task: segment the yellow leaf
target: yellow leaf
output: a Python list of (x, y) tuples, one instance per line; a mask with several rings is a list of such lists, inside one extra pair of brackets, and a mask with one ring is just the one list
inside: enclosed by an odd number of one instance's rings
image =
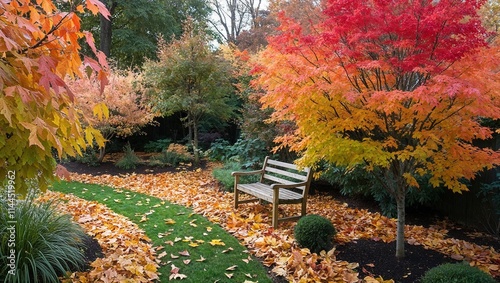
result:
[(95, 105), (93, 109), (93, 115), (97, 117), (100, 120), (109, 119), (109, 110), (105, 103), (99, 103)]
[(169, 225), (174, 224), (176, 223), (176, 221), (170, 218), (166, 219), (165, 220), (165, 224), (171, 224)]
[(220, 240), (222, 239), (214, 239), (210, 241), (209, 244), (213, 246), (218, 246), (216, 245), (225, 246), (225, 243)]

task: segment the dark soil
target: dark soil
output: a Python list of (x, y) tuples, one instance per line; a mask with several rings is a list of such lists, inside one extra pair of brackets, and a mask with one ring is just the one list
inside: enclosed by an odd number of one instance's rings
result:
[(89, 235), (85, 235), (87, 236), (83, 238), (84, 252), (84, 254), (86, 262), (86, 266), (84, 266), (83, 270), (89, 270), (90, 268), (90, 264), (98, 258), (102, 258), (104, 255), (102, 249), (97, 240)]
[[(381, 276), (385, 279), (392, 279), (396, 282), (408, 283), (413, 282), (418, 282), (424, 273), (431, 268), (441, 264), (456, 261), (448, 256), (433, 250), (426, 249), (422, 246), (405, 244), (405, 256), (402, 260), (395, 257), (395, 242), (386, 243), (370, 240), (358, 240), (346, 244), (336, 246), (337, 259), (346, 261), (359, 263), (359, 277), (372, 276), (376, 277)], [(111, 162), (106, 162), (99, 166), (93, 167), (73, 162), (62, 164), (71, 172), (82, 173), (96, 175), (109, 174), (116, 175), (136, 172), (134, 173), (152, 174), (164, 172), (173, 172), (183, 170), (194, 170), (201, 167), (186, 165), (177, 168), (167, 167), (153, 167), (142, 165), (133, 170), (123, 170), (118, 168)], [(446, 236), (464, 240), (481, 245), (493, 247), (496, 251), (500, 251), (500, 240), (482, 232), (455, 224), (449, 223), (449, 232)], [(324, 184), (316, 184), (313, 188), (314, 193), (325, 193), (330, 194), (340, 201), (348, 203), (350, 207), (364, 209), (375, 212), (379, 212), (377, 204), (371, 200), (363, 198), (347, 197), (340, 195), (337, 190)], [(431, 210), (414, 210), (408, 209), (406, 223), (428, 227), (439, 221), (449, 221), (443, 216)], [(102, 254), (97, 242), (89, 241), (87, 252), (90, 261)], [(288, 282), (284, 277), (270, 275), (275, 283), (281, 283)], [(202, 169), (207, 164), (201, 164)]]

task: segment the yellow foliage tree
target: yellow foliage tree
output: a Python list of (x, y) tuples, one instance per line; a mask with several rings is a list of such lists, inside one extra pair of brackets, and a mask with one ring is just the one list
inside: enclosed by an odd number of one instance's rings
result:
[[(10, 190), (14, 188), (18, 194), (25, 194), (29, 187), (28, 183), (32, 180), (37, 180), (40, 188), (45, 189), (52, 179), (55, 166), (54, 153), (60, 156), (80, 154), (83, 147), (95, 141), (102, 145), (103, 139), (99, 132), (92, 128), (83, 129), (80, 121), (84, 116), (74, 108), (74, 95), (62, 79), (67, 76), (81, 75), (80, 68), (84, 64), (91, 70), (97, 71), (101, 82), (105, 82), (106, 57), (95, 49), (92, 38), (80, 30), (80, 19), (77, 14), (88, 10), (95, 14), (100, 13), (107, 17), (108, 13), (104, 6), (98, 0), (90, 0), (76, 4), (70, 3), (70, 12), (61, 12), (52, 1), (13, 0), (0, 2), (0, 56), (0, 180), (11, 180), (6, 187)], [(81, 59), (79, 39), (86, 37), (98, 60), (88, 58)]]

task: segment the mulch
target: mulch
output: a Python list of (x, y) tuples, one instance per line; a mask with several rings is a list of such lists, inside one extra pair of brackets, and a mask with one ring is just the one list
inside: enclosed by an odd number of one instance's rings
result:
[[(381, 276), (385, 279), (394, 279), (394, 281), (403, 283), (418, 282), (425, 272), (431, 268), (447, 262), (458, 262), (448, 256), (433, 250), (426, 249), (420, 245), (405, 244), (405, 257), (399, 260), (395, 255), (395, 242), (385, 243), (381, 241), (368, 240), (362, 239), (336, 246), (337, 259), (359, 263), (360, 278), (367, 276)], [(118, 169), (112, 162), (105, 162), (99, 166), (94, 167), (75, 162), (69, 162), (63, 164), (70, 172), (97, 175), (107, 174), (114, 175), (126, 174), (134, 172), (138, 174), (153, 174), (167, 172), (175, 172), (183, 170), (193, 170), (206, 167), (206, 162), (197, 167), (190, 164), (175, 168), (171, 167), (152, 167), (145, 165), (141, 165), (135, 169), (129, 170)], [(477, 230), (453, 224), (448, 234), (451, 237), (494, 248), (496, 251), (500, 251), (500, 239), (496, 238)], [(417, 223), (425, 227), (429, 227), (439, 221), (448, 221), (443, 215), (439, 215), (433, 212), (409, 211), (407, 215), (407, 224)], [(323, 183), (320, 190), (330, 192), (335, 198), (347, 203), (351, 207), (373, 211), (379, 211), (377, 205), (371, 200), (360, 198), (351, 198), (340, 195), (337, 190), (327, 189)], [(87, 252), (89, 261), (100, 255), (99, 248), (91, 238), (88, 242)], [(288, 282), (281, 276), (271, 276), (275, 283)]]

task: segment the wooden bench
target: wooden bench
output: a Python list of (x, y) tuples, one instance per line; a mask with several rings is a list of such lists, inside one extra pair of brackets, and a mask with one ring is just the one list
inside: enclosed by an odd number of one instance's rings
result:
[[(306, 205), (308, 193), (312, 177), (312, 173), (310, 168), (306, 167), (300, 170), (296, 165), (270, 159), (266, 156), (262, 169), (260, 170), (241, 172), (231, 172), (235, 179), (234, 184), (234, 208), (236, 209), (240, 203), (245, 203), (259, 200), (263, 200), (272, 203), (273, 208), (272, 215), (272, 227), (277, 228), (279, 222), (284, 221), (297, 219), (306, 214)], [(301, 203), (301, 215), (279, 218), (278, 209), (278, 204), (298, 204)], [(253, 183), (240, 183), (240, 176), (256, 175), (260, 175), (260, 181)], [(240, 192), (251, 195), (255, 198), (240, 200), (239, 198)]]

